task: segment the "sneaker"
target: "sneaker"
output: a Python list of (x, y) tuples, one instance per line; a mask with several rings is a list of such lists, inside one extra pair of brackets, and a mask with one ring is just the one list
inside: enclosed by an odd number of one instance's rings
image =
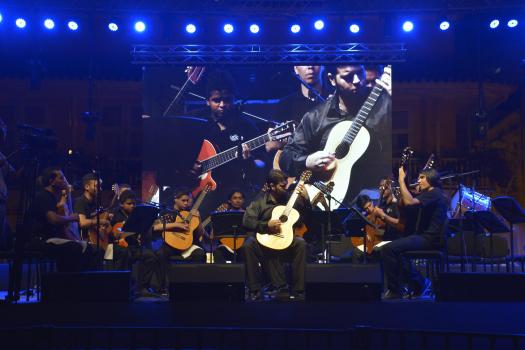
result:
[(431, 281), (427, 278), (425, 278), (423, 287), (419, 293), (413, 293), (411, 298), (414, 299), (432, 299), (434, 295), (433, 293)]
[(251, 303), (256, 302), (260, 302), (264, 301), (263, 295), (262, 295), (261, 291), (249, 291), (245, 301)]
[(402, 298), (401, 294), (394, 292), (391, 290), (389, 289), (383, 294), (382, 299), (383, 300), (391, 300), (400, 299)]
[(305, 300), (305, 295), (304, 291), (300, 292), (295, 292), (290, 295), (290, 301), (297, 302), (304, 302)]

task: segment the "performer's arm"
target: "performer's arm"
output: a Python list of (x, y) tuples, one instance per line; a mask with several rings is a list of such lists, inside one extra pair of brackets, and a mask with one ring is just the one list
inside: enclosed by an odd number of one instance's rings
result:
[(406, 175), (403, 167), (400, 167), (399, 170), (399, 179), (398, 177), (400, 187), (401, 199), (405, 205), (409, 206), (413, 205), (417, 205), (420, 204), (420, 201), (412, 196), (406, 185), (405, 180)]

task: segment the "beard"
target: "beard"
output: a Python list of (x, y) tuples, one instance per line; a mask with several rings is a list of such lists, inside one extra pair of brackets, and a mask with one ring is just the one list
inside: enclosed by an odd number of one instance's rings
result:
[(350, 91), (346, 91), (344, 90), (338, 91), (340, 95), (343, 99), (348, 110), (348, 113), (352, 115), (357, 115), (357, 114), (361, 107), (364, 103), (371, 92), (371, 88), (359, 87), (356, 92)]

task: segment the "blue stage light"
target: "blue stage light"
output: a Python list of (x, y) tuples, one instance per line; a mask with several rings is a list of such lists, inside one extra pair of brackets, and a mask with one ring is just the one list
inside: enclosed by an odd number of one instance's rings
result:
[(260, 29), (259, 25), (255, 24), (251, 24), (249, 28), (251, 33), (255, 34), (259, 33)]
[(314, 26), (316, 30), (322, 30), (324, 28), (325, 24), (323, 20), (317, 20), (316, 22), (315, 20)]
[(108, 24), (109, 31), (110, 30), (114, 32), (118, 30), (118, 25), (115, 23), (112, 22)]
[(440, 23), (439, 28), (443, 31), (445, 31), (449, 29), (450, 27), (450, 22), (445, 20)]
[(358, 24), (351, 24), (349, 27), (350, 32), (355, 34), (359, 32), (360, 30), (360, 28)]
[(145, 23), (141, 21), (137, 21), (134, 26), (135, 31), (141, 33), (145, 31), (146, 27)]
[(495, 19), (491, 21), (489, 25), (491, 29), (494, 29), (498, 27), (500, 23), (498, 19)]
[(55, 24), (53, 20), (48, 18), (44, 20), (44, 26), (48, 29), (50, 30), (54, 28), (55, 26)]
[(299, 33), (301, 29), (300, 25), (296, 24), (293, 24), (290, 28), (291, 32), (295, 34)]
[(403, 30), (406, 32), (411, 32), (413, 30), (414, 26), (413, 22), (409, 21), (405, 21), (402, 26)]
[(196, 27), (195, 25), (190, 23), (191, 24), (187, 24), (185, 30), (186, 28), (186, 32), (190, 34), (194, 34), (196, 31)]
[(232, 24), (228, 23), (223, 26), (223, 28), (224, 32), (228, 34), (231, 34), (234, 30), (234, 28)]
[(3, 18), (2, 14), (0, 12), (0, 24), (2, 22)]
[(26, 24), (26, 20), (22, 18), (17, 18), (19, 19), (16, 19), (15, 23), (17, 27), (23, 29), (21, 28), (25, 28), (27, 23)]
[(68, 24), (68, 28), (73, 31), (76, 31), (78, 28), (78, 23), (74, 21), (69, 21)]
[(518, 20), (514, 19), (510, 19), (512, 20), (509, 20), (507, 24), (509, 28), (513, 28), (517, 26), (518, 24)]

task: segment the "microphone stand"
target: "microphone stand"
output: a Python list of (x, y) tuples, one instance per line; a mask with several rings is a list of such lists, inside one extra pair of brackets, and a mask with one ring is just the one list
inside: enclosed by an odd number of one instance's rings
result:
[(302, 79), (299, 74), (293, 73), (291, 74), (297, 79), (298, 79), (301, 84), (306, 87), (309, 91), (313, 93), (319, 101), (324, 102), (326, 99), (321, 96), (317, 90)]
[[(242, 110), (239, 107), (239, 111), (244, 115), (256, 120), (267, 123), (268, 124), (279, 125), (280, 123), (276, 121), (264, 118)], [(186, 92), (190, 95), (197, 98), (198, 99), (205, 101), (206, 99), (204, 96), (196, 94), (191, 92)], [(183, 88), (173, 85), (169, 86), (173, 89), (181, 91)], [(241, 107), (242, 103), (238, 104), (235, 105)]]

